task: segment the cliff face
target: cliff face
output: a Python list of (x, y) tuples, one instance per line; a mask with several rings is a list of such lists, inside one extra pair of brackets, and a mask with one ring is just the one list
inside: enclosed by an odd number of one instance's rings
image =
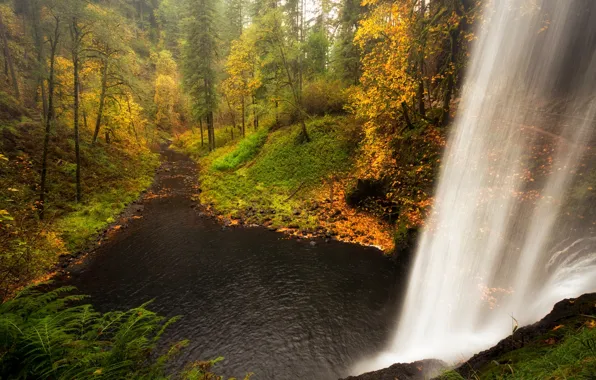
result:
[[(537, 323), (519, 329), (493, 347), (474, 356), (453, 370), (443, 374), (437, 379), (461, 379), (506, 378), (524, 378), (524, 374), (532, 373), (531, 362), (539, 366), (539, 359), (549, 355), (556, 355), (556, 351), (564, 345), (570, 345), (570, 340), (578, 342), (586, 347), (579, 350), (565, 350), (565, 362), (561, 365), (553, 365), (555, 371), (568, 371), (577, 378), (586, 378), (593, 368), (596, 372), (596, 336), (594, 322), (596, 318), (596, 292), (576, 298), (560, 301), (547, 316)], [(343, 380), (425, 380), (437, 375), (448, 368), (446, 363), (433, 359), (406, 364), (398, 363), (388, 368), (351, 377)], [(588, 330), (585, 341), (578, 337), (584, 329)], [(549, 369), (540, 368), (543, 377)], [(523, 367), (518, 372), (516, 367)]]

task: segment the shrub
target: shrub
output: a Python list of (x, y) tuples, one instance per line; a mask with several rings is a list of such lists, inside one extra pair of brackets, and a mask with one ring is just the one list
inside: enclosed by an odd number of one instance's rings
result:
[(124, 312), (111, 312), (103, 314), (95, 311), (91, 305), (69, 306), (83, 300), (85, 296), (71, 295), (73, 288), (63, 287), (44, 293), (38, 288), (28, 288), (14, 298), (0, 305), (0, 374), (2, 378), (74, 379), (93, 378), (99, 379), (160, 378), (165, 377), (164, 366), (187, 342), (183, 341), (175, 344), (162, 356), (151, 359), (157, 344), (164, 332), (177, 318), (166, 319), (146, 309), (147, 304)]
[(321, 79), (306, 84), (303, 91), (303, 102), (306, 112), (312, 115), (340, 114), (344, 112), (344, 106), (347, 101), (347, 94), (340, 81), (332, 81)]

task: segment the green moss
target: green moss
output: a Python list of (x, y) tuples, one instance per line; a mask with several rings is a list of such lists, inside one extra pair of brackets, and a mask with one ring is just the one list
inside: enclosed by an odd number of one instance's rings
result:
[[(199, 159), (202, 169), (200, 177), (203, 202), (213, 204), (217, 211), (230, 216), (244, 216), (248, 222), (263, 223), (266, 219), (273, 227), (294, 226), (304, 229), (316, 228), (318, 222), (315, 217), (296, 211), (304, 209), (304, 202), (309, 200), (313, 190), (328, 178), (349, 171), (352, 165), (352, 158), (355, 145), (343, 128), (344, 118), (327, 117), (311, 120), (307, 125), (308, 131), (312, 141), (308, 143), (300, 142), (300, 125), (282, 128), (267, 135), (264, 129), (254, 133), (234, 145), (225, 146)], [(181, 150), (188, 152), (196, 142), (187, 140), (178, 144)]]
[(267, 129), (261, 129), (240, 141), (232, 152), (220, 157), (213, 162), (212, 167), (213, 169), (222, 171), (235, 169), (254, 158), (259, 152), (261, 148), (265, 143), (267, 139)]
[[(596, 372), (596, 329), (582, 325), (586, 318), (580, 316), (581, 320), (576, 323), (568, 321), (565, 326), (538, 337), (522, 348), (508, 352), (485, 366), (473, 374), (472, 378), (486, 380), (509, 379), (513, 380), (540, 379), (590, 379)], [(454, 380), (463, 379), (456, 371), (448, 371), (438, 378), (442, 380)], [(577, 328), (578, 324), (583, 327)]]

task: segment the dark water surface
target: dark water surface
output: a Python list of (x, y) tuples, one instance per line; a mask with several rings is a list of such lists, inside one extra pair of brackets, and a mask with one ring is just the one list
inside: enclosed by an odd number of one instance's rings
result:
[(183, 315), (165, 336), (169, 342), (188, 338), (192, 342), (175, 364), (181, 368), (187, 362), (224, 356), (226, 360), (217, 366), (225, 375), (242, 377), (246, 372), (255, 372), (253, 379), (335, 379), (349, 374), (350, 367), (357, 361), (382, 349), (394, 323), (396, 271), (392, 262), (375, 249), (335, 242), (329, 243), (319, 242), (315, 247), (306, 241), (289, 240), (284, 235), (259, 228), (226, 228), (192, 208), (189, 197), (195, 176), (194, 164), (176, 153), (166, 150), (164, 168), (158, 176), (154, 191), (163, 196), (145, 200), (141, 218), (130, 222), (129, 227), (118, 232), (83, 264), (71, 269), (70, 284), (77, 286), (82, 293), (91, 295), (94, 305), (102, 311), (134, 307), (154, 298), (152, 309), (168, 316)]

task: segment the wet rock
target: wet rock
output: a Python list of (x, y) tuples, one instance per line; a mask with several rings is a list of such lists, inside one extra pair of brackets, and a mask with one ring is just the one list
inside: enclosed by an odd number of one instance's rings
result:
[(342, 380), (393, 380), (397, 379), (402, 380), (424, 380), (440, 374), (441, 370), (447, 367), (446, 363), (442, 361), (434, 359), (429, 359), (405, 364), (401, 363), (395, 364), (388, 368), (355, 376), (348, 377)]
[(520, 328), (515, 333), (501, 341), (495, 346), (474, 356), (461, 366), (455, 370), (464, 378), (470, 378), (478, 371), (486, 365), (507, 353), (521, 348), (533, 342), (537, 338), (552, 330), (559, 325), (567, 325), (581, 316), (590, 315), (596, 315), (596, 293), (587, 294), (575, 299), (568, 299), (558, 302), (550, 313), (540, 321), (532, 325)]

